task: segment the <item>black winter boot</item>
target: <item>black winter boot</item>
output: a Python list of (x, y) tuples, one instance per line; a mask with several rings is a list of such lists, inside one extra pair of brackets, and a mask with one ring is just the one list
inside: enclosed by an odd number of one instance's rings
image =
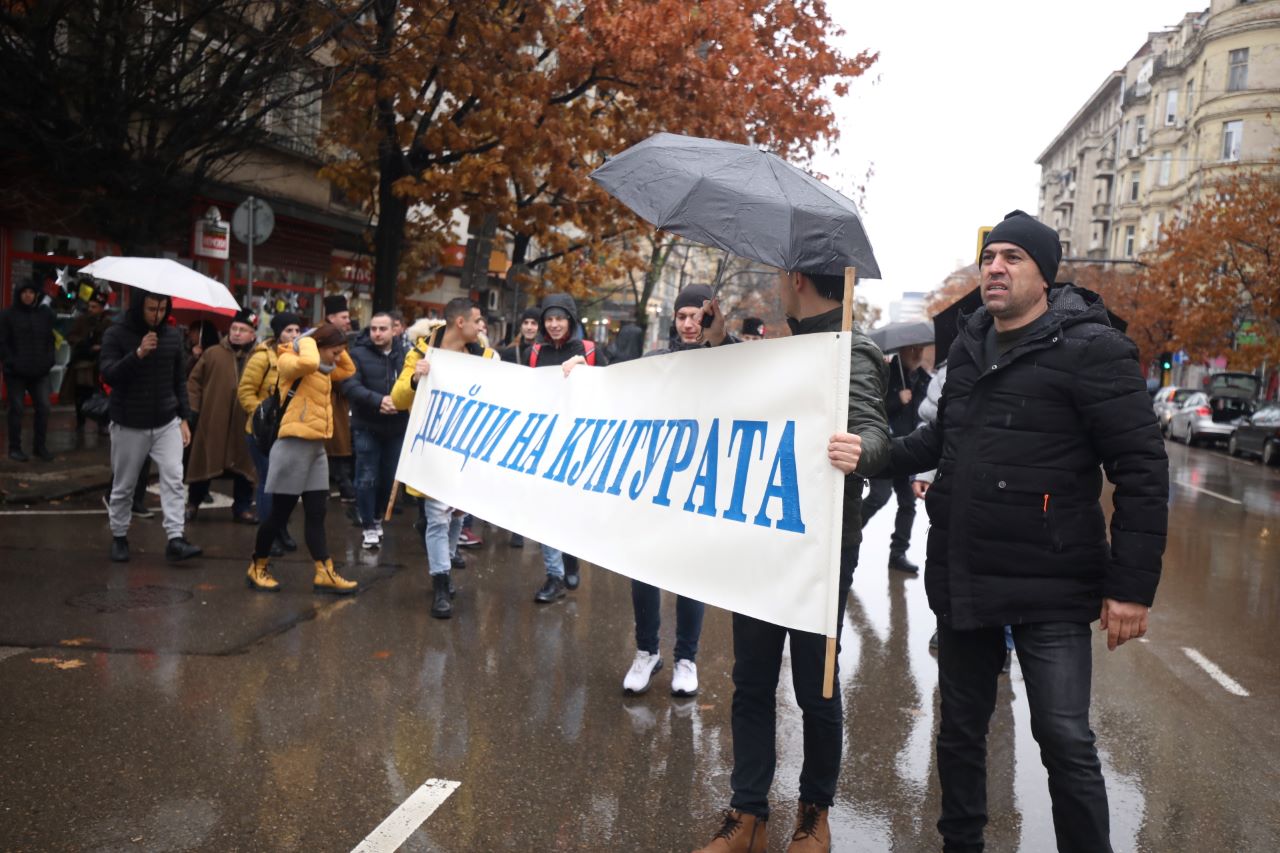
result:
[(563, 563), (565, 572), (564, 579), (564, 586), (569, 590), (576, 590), (580, 584), (580, 576), (579, 561), (577, 557), (567, 554), (563, 554)]
[(565, 583), (563, 578), (559, 576), (548, 574), (543, 585), (535, 594), (534, 599), (536, 603), (549, 603), (565, 597)]
[(431, 616), (438, 619), (447, 619), (451, 617), (453, 607), (451, 599), (451, 586), (449, 573), (431, 574), (433, 589), (433, 602), (431, 610)]

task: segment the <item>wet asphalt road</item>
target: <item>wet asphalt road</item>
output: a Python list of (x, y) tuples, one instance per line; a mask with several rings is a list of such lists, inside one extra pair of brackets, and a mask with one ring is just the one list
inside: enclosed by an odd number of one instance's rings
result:
[[(537, 546), (509, 549), (505, 534), (480, 526), (486, 540), (459, 579), (458, 615), (446, 623), (428, 618), (428, 578), (407, 512), (389, 526), (389, 545), (374, 556), (360, 551), (357, 532), (332, 502), (328, 526), (335, 556), (364, 587), (357, 598), (335, 600), (310, 593), (310, 565), (298, 557), (277, 562), (282, 595), (250, 595), (242, 582), (253, 529), (231, 524), (224, 510), (207, 511), (187, 530), (207, 556), (175, 569), (163, 563), (159, 519), (134, 522), (134, 560), (123, 567), (106, 562), (106, 518), (93, 496), (22, 515), (0, 514), (0, 851), (352, 850), (429, 778), (460, 783), (401, 848), (416, 851), (684, 851), (706, 842), (728, 797), (731, 622), (725, 612), (708, 610), (699, 659), (702, 693), (691, 701), (669, 697), (674, 603), (664, 602), (663, 650), (667, 664), (647, 696), (625, 698), (619, 684), (634, 650), (628, 580), (586, 565), (583, 586), (563, 603), (539, 608), (530, 599), (543, 573)], [(1149, 639), (1110, 653), (1096, 642), (1093, 723), (1108, 780), (1116, 851), (1280, 851), (1280, 470), (1172, 444), (1171, 536)], [(869, 526), (849, 606), (840, 661), (847, 713), (844, 769), (832, 821), (837, 851), (935, 851), (938, 794), (931, 749), (936, 719), (936, 665), (926, 645), (933, 628), (921, 581), (885, 570), (892, 515), (888, 507)], [(988, 850), (1049, 851), (1054, 845), (1045, 777), (1031, 733), (1017, 663), (1002, 687), (990, 734)], [(784, 669), (770, 850), (784, 849), (798, 771), (800, 725)], [(919, 512), (910, 556), (922, 562), (926, 522)]]

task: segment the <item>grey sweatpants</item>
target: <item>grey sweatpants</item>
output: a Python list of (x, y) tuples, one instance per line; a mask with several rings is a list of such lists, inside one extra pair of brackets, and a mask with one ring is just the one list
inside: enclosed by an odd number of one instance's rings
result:
[(186, 494), (183, 483), (182, 442), (179, 419), (175, 417), (169, 424), (153, 429), (140, 429), (125, 427), (113, 421), (110, 426), (113, 483), (108, 512), (112, 536), (126, 537), (130, 526), (133, 495), (141, 467), (148, 456), (153, 460), (158, 470), (164, 529), (169, 539), (183, 537)]

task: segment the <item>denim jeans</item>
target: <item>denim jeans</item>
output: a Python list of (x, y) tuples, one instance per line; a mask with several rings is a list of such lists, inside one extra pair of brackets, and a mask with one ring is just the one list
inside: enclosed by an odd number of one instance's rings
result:
[[(734, 664), (733, 668), (732, 733), (734, 764), (731, 776), (731, 808), (765, 818), (769, 813), (768, 795), (776, 765), (776, 700), (784, 643), (789, 637), (793, 686), (803, 717), (803, 761), (799, 781), (799, 800), (827, 808), (833, 803), (840, 769), (844, 731), (842, 702), (837, 667), (835, 688), (831, 699), (824, 699), (821, 694), (827, 640), (820, 634), (792, 630), (736, 613), (733, 617)], [(837, 641), (841, 632), (847, 596), (859, 549), (855, 546), (842, 550), (839, 579)]]
[[(632, 599), (636, 625), (636, 645), (638, 650), (656, 654), (659, 650), (660, 609), (661, 593), (658, 588), (636, 580), (632, 580)], [(705, 608), (703, 603), (683, 596), (677, 596), (676, 613), (676, 641), (674, 655), (676, 660), (684, 659), (695, 662)]]
[[(1042, 764), (1046, 767), (1058, 850), (1064, 853), (1110, 853), (1107, 795), (1089, 721), (1092, 654), (1090, 630), (1088, 623), (1046, 622), (1011, 626), (1019, 663), (1026, 687), (1032, 733), (1040, 747)], [(941, 719), (937, 745), (937, 763), (942, 793), (942, 813), (937, 825), (947, 851), (983, 851), (983, 830), (987, 820), (986, 779), (986, 734), (996, 700), (997, 680), (1006, 652), (1003, 627), (956, 631), (940, 623), (938, 652)]]
[(563, 578), (565, 574), (563, 555), (564, 554), (560, 551), (543, 544), (541, 548), (546, 574), (558, 577)]
[(894, 528), (890, 542), (890, 555), (905, 555), (910, 543), (910, 537), (916, 510), (916, 499), (912, 490), (909, 476), (891, 478), (870, 478), (870, 488), (862, 507), (862, 524), (864, 528), (871, 517), (888, 503), (891, 494), (896, 495), (897, 505)]
[(24, 398), (29, 392), (34, 408), (34, 448), (37, 452), (46, 448), (48, 419), (51, 411), (50, 394), (51, 383), (49, 375), (32, 379), (6, 374), (4, 378), (8, 397), (8, 426), (9, 446), (11, 451), (21, 449), (21, 435), (23, 415), (25, 404)]
[(268, 519), (271, 514), (271, 495), (265, 491), (265, 485), (269, 469), (269, 457), (261, 453), (252, 435), (245, 435), (250, 455), (254, 464), (257, 477), (256, 492), (256, 503), (258, 516), (262, 520)]
[(452, 508), (440, 501), (426, 497), (423, 502), (423, 510), (426, 523), (424, 541), (431, 575), (446, 574), (450, 571), (452, 555), (456, 554), (458, 540), (461, 529), (461, 517), (455, 517)]
[(355, 456), (355, 482), (357, 511), (363, 527), (369, 529), (383, 519), (395, 478), (403, 437), (402, 433), (383, 434), (369, 429), (353, 428), (352, 433)]

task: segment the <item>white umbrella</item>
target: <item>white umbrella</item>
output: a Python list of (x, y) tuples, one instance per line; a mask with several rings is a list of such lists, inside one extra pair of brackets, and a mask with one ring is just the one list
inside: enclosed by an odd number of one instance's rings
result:
[(137, 288), (151, 293), (171, 296), (214, 309), (237, 311), (240, 307), (228, 289), (220, 282), (172, 260), (166, 259), (131, 257), (103, 257), (80, 270), (97, 278)]

